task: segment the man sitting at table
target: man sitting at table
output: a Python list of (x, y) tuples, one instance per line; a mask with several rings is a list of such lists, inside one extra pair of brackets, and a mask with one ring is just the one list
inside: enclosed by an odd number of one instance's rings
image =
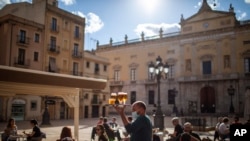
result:
[(32, 120), (31, 119), (30, 124), (32, 127), (33, 128), (32, 133), (28, 134), (29, 133), (25, 133), (25, 131), (23, 132), (26, 136), (27, 134), (27, 140), (30, 141), (41, 141), (42, 139), (41, 134), (42, 136), (40, 128), (38, 126), (38, 122), (36, 120)]

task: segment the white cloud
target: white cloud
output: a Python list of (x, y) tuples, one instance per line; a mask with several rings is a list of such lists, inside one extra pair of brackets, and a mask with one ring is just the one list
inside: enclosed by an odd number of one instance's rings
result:
[(194, 6), (194, 8), (198, 8), (202, 5), (202, 1), (200, 1), (197, 3), (198, 4)]
[(145, 37), (150, 36), (160, 35), (159, 34), (160, 28), (162, 28), (163, 32), (163, 34), (175, 32), (180, 31), (180, 25), (176, 23), (172, 24), (168, 24), (164, 23), (159, 24), (145, 23), (146, 24), (141, 24), (137, 25), (136, 29), (134, 30), (136, 34), (140, 37), (142, 32), (144, 33)]
[[(220, 7), (220, 3), (219, 0), (208, 0), (207, 2), (210, 7), (214, 10), (219, 8)], [(201, 7), (201, 6), (203, 2), (202, 0), (201, 0), (197, 3), (198, 4), (193, 7), (196, 8), (196, 9)]]
[(99, 31), (104, 25), (103, 21), (101, 20), (99, 16), (93, 13), (89, 13), (86, 15), (85, 15), (81, 12), (79, 11), (74, 12), (72, 13), (75, 14), (81, 17), (84, 17), (86, 21), (85, 33), (93, 33)]
[(86, 33), (91, 33), (99, 31), (104, 25), (103, 21), (101, 20), (99, 16), (93, 13), (88, 13), (86, 17), (87, 21), (86, 19), (86, 26), (85, 30), (86, 28)]
[(66, 5), (71, 5), (75, 3), (75, 0), (59, 0), (61, 1)]
[(250, 4), (250, 0), (245, 0), (245, 4), (246, 3)]
[(84, 18), (86, 17), (82, 12), (78, 11), (73, 11), (75, 12), (71, 12), (74, 14)]
[(241, 12), (237, 19), (240, 20), (244, 19), (247, 15), (247, 13), (246, 12), (242, 12), (242, 14)]
[(30, 2), (33, 0), (11, 0), (13, 1), (9, 0), (0, 0), (0, 9), (6, 5), (7, 4), (13, 3), (24, 2)]

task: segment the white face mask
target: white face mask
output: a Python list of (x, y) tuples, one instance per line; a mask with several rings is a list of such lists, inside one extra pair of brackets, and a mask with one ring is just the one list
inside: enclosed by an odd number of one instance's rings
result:
[(133, 113), (132, 111), (132, 116), (133, 120), (136, 120), (139, 116), (135, 110)]

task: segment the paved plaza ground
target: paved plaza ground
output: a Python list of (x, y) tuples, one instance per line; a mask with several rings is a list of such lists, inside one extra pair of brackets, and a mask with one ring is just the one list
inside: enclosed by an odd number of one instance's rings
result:
[[(51, 120), (51, 126), (41, 126), (41, 130), (46, 133), (47, 137), (44, 141), (54, 141), (59, 138), (62, 127), (66, 126), (71, 127), (72, 131), (72, 133), (74, 133), (74, 129), (73, 124), (74, 126), (74, 121), (70, 119), (71, 120)], [(79, 141), (90, 141), (91, 137), (91, 135), (92, 127), (96, 125), (96, 123), (98, 120), (98, 118), (89, 118), (85, 119), (80, 119), (79, 124), (80, 122), (79, 129)], [(16, 123), (18, 127), (19, 133), (22, 133), (22, 131), (30, 132), (31, 130), (31, 128), (29, 124), (29, 121), (17, 121)], [(173, 132), (173, 126), (171, 122), (172, 117), (165, 117), (165, 119), (164, 121), (166, 129), (171, 133)], [(213, 135), (214, 131), (211, 131), (207, 132), (199, 132), (202, 138), (207, 136), (212, 139), (213, 139)], [(0, 122), (0, 132), (2, 133), (4, 129), (6, 126), (6, 122)], [(119, 116), (115, 115), (117, 118), (117, 120), (121, 127), (123, 125)], [(216, 118), (214, 118), (210, 121), (210, 123), (213, 119), (215, 123), (216, 122)], [(111, 119), (113, 116), (114, 115), (108, 117), (111, 121)], [(120, 134), (122, 131), (123, 130), (120, 130)], [(164, 141), (166, 138), (167, 137), (164, 137)], [(153, 122), (153, 117), (152, 120)]]

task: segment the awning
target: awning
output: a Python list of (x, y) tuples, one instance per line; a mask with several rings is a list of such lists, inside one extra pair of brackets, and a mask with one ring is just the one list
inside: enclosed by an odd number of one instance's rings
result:
[(52, 73), (42, 71), (26, 69), (19, 68), (6, 66), (0, 66), (0, 96), (14, 96), (18, 93), (31, 95), (44, 96), (48, 95), (62, 97), (69, 106), (74, 108), (74, 136), (76, 140), (79, 140), (79, 88), (94, 89), (104, 89), (108, 80), (84, 77), (74, 76), (62, 74)]

